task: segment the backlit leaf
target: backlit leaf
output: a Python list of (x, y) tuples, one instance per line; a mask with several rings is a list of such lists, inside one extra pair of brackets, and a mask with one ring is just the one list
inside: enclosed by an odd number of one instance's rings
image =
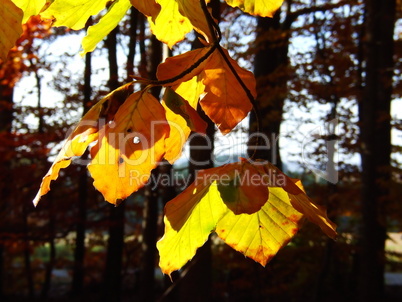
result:
[(91, 154), (92, 160), (88, 168), (93, 179), (95, 188), (101, 192), (106, 200), (111, 203), (116, 204), (118, 200), (126, 198), (147, 183), (152, 169), (156, 167), (158, 163), (162, 158), (165, 153), (164, 142), (165, 137), (169, 135), (169, 127), (165, 118), (165, 111), (159, 102), (150, 94), (141, 90), (130, 95), (124, 103), (118, 110), (113, 120), (108, 123), (100, 130), (98, 142), (91, 149)]
[(159, 265), (164, 273), (169, 275), (174, 271), (179, 269), (187, 262), (194, 257), (197, 249), (203, 245), (208, 238), (209, 234), (214, 230), (217, 223), (221, 216), (225, 213), (226, 208), (219, 196), (216, 184), (210, 185), (214, 183), (214, 179), (210, 177), (216, 171), (218, 174), (220, 167), (199, 172), (199, 177), (204, 181), (194, 182), (179, 195), (168, 203), (165, 208), (165, 218), (164, 216), (165, 232), (163, 238), (156, 244), (159, 251), (160, 259)]
[(83, 38), (82, 42), (82, 46), (83, 50), (80, 55), (84, 55), (88, 52), (91, 52), (95, 49), (97, 44), (113, 30), (118, 24), (125, 15), (128, 10), (131, 6), (130, 0), (116, 0), (110, 7), (107, 12), (100, 20), (98, 23), (88, 28), (87, 35)]
[(218, 189), (225, 204), (234, 214), (252, 214), (258, 211), (268, 201), (268, 190), (267, 185), (262, 178), (258, 170), (251, 164), (244, 160), (243, 162), (231, 164), (224, 166), (227, 168), (224, 173), (227, 175), (226, 181), (221, 178), (218, 184)]
[[(252, 108), (252, 105), (246, 93), (243, 89), (219, 52), (215, 50), (206, 63), (203, 73), (200, 75), (206, 88), (205, 89), (206, 95), (201, 99), (200, 103), (202, 108), (223, 134), (230, 132), (238, 123), (244, 119)], [(240, 67), (237, 62), (230, 58), (226, 50), (224, 50), (232, 65), (253, 96), (256, 96), (255, 86), (256, 86), (254, 75), (250, 72)]]
[(24, 16), (22, 20), (22, 23), (26, 23), (29, 18), (34, 15), (38, 15), (41, 11), (41, 9), (45, 6), (46, 2), (46, 0), (11, 0), (20, 8), (21, 8), (24, 13)]
[(178, 42), (183, 40), (186, 34), (190, 32), (193, 28), (193, 27), (188, 18), (182, 15), (179, 11), (178, 4), (176, 0), (158, 0), (158, 3), (161, 5), (161, 9), (159, 13), (156, 18), (148, 17), (148, 20), (150, 24), (151, 30), (156, 37), (161, 41), (167, 44), (170, 48)]
[(208, 55), (211, 51), (211, 47), (204, 47), (202, 48), (196, 49), (176, 56), (167, 58), (165, 62), (159, 65), (157, 71), (157, 78), (162, 81), (174, 78), (181, 74), (185, 71), (190, 70), (186, 73), (181, 77), (173, 82), (166, 84), (172, 86), (185, 82), (191, 79), (202, 72), (208, 60)]
[[(201, 171), (197, 174), (196, 180), (185, 190), (165, 206), (165, 236), (157, 243), (160, 254), (160, 265), (163, 272), (169, 274), (173, 271), (179, 269), (195, 255), (196, 250), (207, 240), (209, 233), (215, 230), (219, 237), (236, 250), (264, 265), (284, 246), (289, 242), (299, 229), (302, 223), (303, 213), (309, 219), (320, 226), (327, 235), (334, 238), (335, 226), (318, 207), (308, 199), (303, 191), (300, 181), (291, 179), (269, 163), (259, 161), (249, 162), (243, 159), (241, 162), (229, 164), (219, 167)], [(326, 224), (327, 228), (321, 226)]]
[(325, 208), (321, 206), (315, 204), (305, 193), (301, 184), (300, 180), (292, 179), (287, 176), (275, 166), (268, 162), (267, 162), (262, 166), (266, 175), (274, 175), (274, 179), (279, 179), (283, 188), (289, 195), (291, 204), (295, 209), (304, 214), (307, 219), (319, 226), (324, 233), (331, 238), (336, 238), (337, 234), (335, 230), (336, 226), (327, 216)]
[(166, 153), (164, 157), (172, 164), (176, 160), (180, 157), (184, 145), (191, 131), (193, 131), (205, 134), (207, 125), (205, 121), (200, 117), (195, 109), (184, 99), (168, 86), (165, 91), (162, 104), (166, 111), (166, 118), (170, 127), (170, 135), (165, 140)]
[(19, 8), (10, 0), (3, 0), (0, 9), (0, 18), (1, 22), (0, 27), (0, 59), (6, 60), (9, 51), (15, 44), (18, 39), (22, 33), (22, 28), (21, 24), (23, 16), (23, 11)]
[(225, 0), (230, 6), (235, 7), (239, 7), (243, 11), (252, 15), (256, 15), (264, 17), (273, 17), (274, 13), (279, 9), (283, 2), (283, 0)]
[(154, 20), (159, 13), (161, 9), (160, 5), (154, 0), (146, 0), (148, 1), (140, 0), (130, 0), (131, 4), (139, 11), (146, 16), (151, 18), (154, 22)]
[(42, 18), (47, 19), (54, 19), (53, 26), (65, 26), (72, 29), (77, 30), (84, 28), (86, 23), (90, 16), (97, 15), (100, 11), (104, 9), (109, 0), (79, 0), (81, 1), (73, 0), (54, 0), (54, 2), (50, 5), (48, 9), (41, 13)]
[(200, 4), (200, 0), (177, 0), (181, 14), (187, 17), (190, 21), (196, 31), (202, 35), (203, 35), (207, 42), (213, 41), (213, 37), (211, 35), (207, 21)]
[(228, 245), (264, 266), (280, 249), (287, 244), (300, 228), (300, 221), (303, 215), (291, 206), (289, 195), (281, 187), (269, 187), (269, 198), (265, 205), (257, 212), (250, 214), (241, 214), (237, 215), (231, 211), (227, 211), (217, 224), (216, 231), (219, 237), (225, 241)]
[(116, 110), (115, 108), (120, 106), (127, 97), (129, 84), (127, 84), (109, 94), (91, 108), (84, 116), (67, 139), (46, 175), (43, 177), (40, 189), (33, 202), (36, 206), (37, 205), (41, 197), (47, 193), (50, 189), (50, 183), (58, 178), (59, 172), (62, 168), (66, 168), (70, 165), (73, 158), (79, 156), (83, 155), (88, 145), (98, 139), (98, 132), (102, 122), (100, 123), (99, 119), (104, 118), (103, 123), (112, 118)]

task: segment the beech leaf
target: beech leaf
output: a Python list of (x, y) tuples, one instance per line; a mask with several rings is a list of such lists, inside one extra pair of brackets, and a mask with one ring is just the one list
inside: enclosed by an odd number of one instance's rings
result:
[[(166, 118), (170, 127), (170, 135), (165, 140), (166, 153), (163, 157), (172, 164), (180, 157), (184, 145), (188, 138), (189, 134), (193, 131), (205, 134), (207, 125), (205, 121), (200, 117), (195, 109), (189, 103), (173, 90), (168, 87), (165, 91), (163, 98), (162, 104), (166, 112)], [(198, 104), (195, 101), (195, 106)]]
[(264, 266), (274, 257), (281, 248), (287, 244), (300, 228), (302, 214), (292, 207), (288, 194), (281, 187), (269, 187), (269, 198), (265, 205), (258, 211), (252, 214), (236, 214), (231, 211), (227, 211), (217, 224), (216, 228), (216, 232), (221, 239), (225, 241), (228, 245)]
[[(238, 123), (244, 119), (252, 108), (252, 105), (246, 93), (227, 64), (219, 51), (215, 50), (206, 63), (203, 71), (200, 76), (203, 80), (205, 87), (205, 95), (200, 102), (201, 107), (210, 118), (218, 127), (222, 134), (228, 134)], [(236, 72), (254, 97), (256, 97), (256, 83), (253, 73), (241, 68), (235, 60), (231, 59), (227, 51), (223, 50)]]
[(23, 24), (27, 22), (30, 17), (39, 14), (46, 3), (46, 0), (12, 0), (15, 4), (17, 6), (23, 10), (24, 14), (24, 18), (23, 16), (22, 22)]
[(90, 16), (97, 15), (100, 11), (104, 9), (109, 0), (79, 0), (81, 1), (73, 0), (55, 0), (46, 10), (41, 13), (42, 18), (47, 19), (54, 19), (53, 26), (65, 26), (74, 30), (78, 30), (84, 28), (86, 23)]
[(169, 134), (169, 127), (165, 117), (165, 112), (162, 106), (157, 99), (147, 92), (139, 91), (130, 95), (124, 103), (118, 110), (114, 118), (100, 130), (98, 142), (91, 148), (91, 156), (92, 160), (88, 167), (90, 173), (94, 180), (94, 187), (101, 192), (106, 200), (113, 204), (117, 204), (118, 200), (124, 199), (140, 188), (145, 185), (149, 178), (152, 169), (154, 169), (162, 158), (165, 152), (164, 141)]
[(157, 0), (161, 7), (161, 9), (157, 16), (152, 16), (148, 17), (148, 19), (152, 33), (157, 37), (157, 39), (167, 44), (171, 48), (175, 44), (180, 41), (184, 39), (186, 34), (190, 32), (193, 28), (193, 27), (188, 18), (182, 15), (179, 10), (177, 0)]
[(154, 0), (146, 0), (148, 1), (140, 0), (130, 0), (131, 4), (139, 11), (143, 14), (148, 17), (151, 17), (152, 21), (155, 21), (156, 16), (158, 15), (161, 9), (161, 6)]
[[(191, 70), (175, 81), (167, 84), (170, 86), (174, 86), (187, 81), (200, 74), (204, 69), (208, 59), (208, 54), (211, 50), (211, 47), (204, 47), (202, 48), (196, 49), (176, 56), (167, 58), (165, 62), (160, 64), (157, 69), (157, 78), (161, 81), (171, 79), (181, 74), (185, 71)], [(199, 64), (195, 66), (194, 64), (201, 60)], [(200, 59), (205, 58), (204, 61)], [(198, 95), (197, 98), (198, 101)]]
[(106, 96), (89, 110), (83, 117), (73, 131), (66, 140), (63, 146), (46, 175), (43, 177), (40, 189), (33, 201), (34, 204), (37, 205), (41, 197), (47, 193), (50, 189), (50, 183), (58, 178), (59, 172), (60, 170), (69, 166), (73, 158), (79, 156), (83, 155), (86, 149), (90, 144), (98, 139), (98, 133), (100, 125), (98, 120), (101, 118), (109, 119), (114, 115), (113, 110), (115, 111), (126, 98), (128, 94), (128, 88), (131, 84), (127, 84), (112, 92)]
[(83, 56), (88, 52), (92, 52), (96, 48), (97, 44), (113, 30), (118, 24), (125, 15), (128, 10), (131, 6), (130, 0), (116, 0), (109, 8), (106, 14), (102, 17), (98, 23), (88, 28), (87, 35), (83, 38), (82, 43), (83, 52), (79, 53)]
[(264, 17), (273, 17), (274, 13), (279, 9), (283, 2), (283, 0), (225, 0), (227, 4), (233, 7), (238, 7), (243, 11), (252, 15)]
[(200, 0), (177, 0), (181, 14), (187, 17), (190, 21), (196, 31), (202, 35), (203, 35), (206, 41), (209, 42), (213, 41), (213, 37), (211, 35), (206, 17), (205, 16), (200, 4)]
[(194, 256), (196, 251), (207, 239), (210, 232), (215, 231), (222, 240), (239, 252), (265, 266), (268, 261), (284, 246), (288, 243), (300, 228), (304, 213), (307, 218), (320, 226), (326, 234), (332, 238), (336, 235), (335, 226), (328, 218), (322, 208), (316, 205), (305, 195), (300, 181), (289, 178), (278, 169), (269, 163), (260, 161), (253, 162), (243, 161), (201, 171), (197, 174), (196, 179), (188, 188), (166, 205), (165, 210), (165, 234), (157, 244), (160, 255), (160, 267), (164, 273), (169, 274), (173, 271), (179, 269)]
[(2, 21), (0, 25), (0, 59), (5, 61), (10, 50), (15, 44), (18, 39), (21, 35), (23, 30), (21, 24), (23, 17), (23, 11), (18, 7), (10, 0), (3, 0), (3, 1), (0, 7), (0, 18)]

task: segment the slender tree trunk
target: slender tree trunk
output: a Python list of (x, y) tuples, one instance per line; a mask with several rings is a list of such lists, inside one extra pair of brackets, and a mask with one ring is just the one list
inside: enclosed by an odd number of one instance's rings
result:
[(383, 1), (365, 0), (366, 15), (364, 47), (365, 61), (365, 84), (363, 90), (363, 98), (359, 104), (360, 134), (362, 169), (361, 177), (362, 181), (361, 193), (362, 205), (362, 223), (360, 253), (360, 262), (358, 284), (359, 301), (384, 301), (384, 281), (386, 224), (384, 211), (389, 195), (391, 141), (390, 107), (392, 95), (392, 79), (394, 67), (393, 57), (394, 49), (394, 42), (393, 38), (395, 22), (396, 0)]
[[(82, 165), (78, 167), (79, 182), (78, 185), (78, 203), (77, 208), (78, 212), (76, 226), (76, 234), (74, 256), (74, 262), (72, 284), (72, 296), (76, 297), (83, 293), (82, 292), (84, 287), (84, 278), (85, 240), (87, 213), (88, 187), (88, 176), (86, 166)], [(92, 56), (91, 52), (88, 52), (85, 57), (84, 83), (83, 92), (84, 96), (83, 101), (83, 116), (89, 110), (92, 100), (92, 88), (91, 84), (92, 70)], [(83, 158), (84, 160), (88, 158), (88, 152), (84, 152)], [(92, 19), (90, 18), (87, 23), (88, 28), (92, 23)]]
[(49, 260), (47, 264), (45, 274), (45, 278), (42, 289), (41, 294), (41, 300), (47, 299), (49, 291), (51, 287), (51, 283), (52, 273), (54, 266), (56, 257), (55, 236), (55, 221), (53, 203), (53, 191), (51, 191), (47, 194), (48, 206), (48, 217), (49, 221), (48, 226), (48, 231), (49, 241), (48, 239), (49, 247)]
[[(155, 271), (157, 255), (156, 243), (158, 234), (157, 232), (159, 195), (158, 193), (159, 185), (155, 181), (160, 173), (159, 166), (152, 171), (151, 180), (145, 189), (145, 195), (144, 214), (143, 227), (144, 225), (142, 246), (143, 256), (143, 266), (141, 270), (141, 301), (148, 302), (155, 301)], [(153, 36), (151, 38), (150, 63), (149, 76), (152, 78), (156, 78), (156, 73), (157, 67), (162, 60), (162, 43)], [(161, 90), (160, 87), (156, 87), (152, 90), (152, 94), (159, 99)]]
[(28, 294), (29, 299), (33, 300), (35, 297), (34, 282), (32, 269), (31, 262), (31, 254), (29, 234), (28, 217), (29, 212), (28, 211), (27, 205), (24, 204), (22, 205), (23, 209), (23, 244), (24, 247), (23, 252), (24, 258), (25, 274), (27, 282)]
[[(11, 83), (8, 83), (2, 79), (0, 81), (0, 140), (8, 141), (10, 139), (13, 117), (13, 100), (14, 88)], [(12, 192), (10, 191), (12, 181), (10, 174), (10, 163), (9, 159), (12, 158), (11, 152), (9, 146), (2, 142), (2, 148), (0, 148), (0, 194), (2, 202), (0, 206), (0, 213), (2, 217), (6, 217), (8, 210), (8, 206)], [(0, 301), (4, 296), (4, 260), (6, 249), (2, 239), (4, 236), (6, 226), (3, 221), (0, 221)], [(0, 68), (7, 68), (4, 63), (0, 63)]]
[[(105, 272), (104, 279), (104, 293), (101, 299), (103, 301), (121, 301), (121, 284), (122, 278), (121, 274), (122, 270), (122, 259), (124, 243), (125, 204), (123, 202), (116, 207), (110, 206), (109, 223), (109, 235), (107, 251)], [(118, 28), (115, 28), (107, 37), (106, 42), (106, 46), (108, 50), (109, 70), (109, 77), (108, 86), (111, 91), (119, 87), (118, 75), (117, 52), (117, 38)]]
[(139, 13), (138, 10), (133, 7), (130, 10), (130, 26), (129, 30), (130, 36), (128, 47), (129, 48), (129, 52), (127, 56), (126, 69), (127, 74), (126, 75), (126, 80), (127, 82), (132, 81), (131, 77), (134, 73), (135, 60), (134, 62), (136, 52), (137, 34), (138, 23), (139, 19), (138, 17)]

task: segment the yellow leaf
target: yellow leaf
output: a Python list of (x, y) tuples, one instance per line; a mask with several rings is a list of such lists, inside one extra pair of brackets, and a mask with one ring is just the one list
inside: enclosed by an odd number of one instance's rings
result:
[(167, 87), (163, 99), (162, 104), (166, 112), (166, 118), (170, 127), (170, 135), (165, 140), (166, 153), (163, 157), (172, 164), (180, 157), (184, 145), (188, 138), (189, 134), (193, 131), (205, 134), (207, 125), (205, 121), (200, 117), (195, 109), (184, 99), (170, 88)]
[(23, 11), (19, 8), (10, 0), (3, 0), (0, 9), (0, 17), (1, 21), (0, 28), (0, 60), (6, 60), (9, 51), (15, 44), (18, 39), (22, 33), (22, 28), (21, 24), (23, 16)]
[(154, 169), (162, 158), (165, 151), (164, 144), (164, 140), (169, 134), (169, 127), (165, 117), (165, 111), (159, 102), (150, 94), (143, 91), (131, 94), (124, 103), (118, 110), (113, 120), (108, 123), (100, 130), (98, 142), (91, 149), (91, 154), (92, 160), (88, 168), (93, 179), (95, 188), (101, 192), (106, 200), (112, 204), (116, 204), (118, 200), (126, 198), (144, 185), (148, 180), (152, 169)]
[(208, 238), (209, 234), (214, 230), (217, 222), (224, 213), (226, 209), (220, 198), (216, 185), (210, 185), (214, 182), (206, 176), (206, 183), (193, 183), (177, 197), (169, 202), (165, 208), (165, 215), (164, 219), (165, 229), (164, 237), (156, 244), (159, 251), (160, 259), (159, 264), (163, 273), (170, 275), (174, 271), (179, 269), (186, 263), (193, 258), (198, 248), (203, 245)]
[[(210, 118), (218, 127), (223, 134), (230, 132), (238, 123), (244, 119), (252, 108), (252, 105), (246, 93), (241, 86), (220, 53), (216, 49), (208, 60), (200, 76), (203, 80), (206, 94), (200, 101), (201, 107)], [(253, 96), (256, 97), (255, 82), (254, 74), (240, 67), (237, 62), (230, 58), (226, 50), (224, 50), (232, 65)]]
[(86, 23), (90, 16), (97, 15), (101, 10), (105, 8), (109, 0), (79, 0), (81, 1), (73, 0), (55, 0), (45, 11), (41, 13), (42, 18), (47, 19), (54, 19), (53, 26), (65, 26), (72, 29), (77, 30), (84, 28)]
[(151, 18), (154, 21), (156, 17), (159, 13), (161, 9), (160, 5), (153, 0), (146, 0), (148, 1), (140, 0), (130, 0), (131, 4), (139, 11), (146, 16)]
[(296, 180), (292, 179), (287, 176), (275, 166), (267, 162), (264, 166), (265, 173), (271, 175), (273, 174), (277, 178), (283, 179), (283, 188), (289, 195), (290, 201), (293, 207), (300, 212), (305, 215), (307, 219), (319, 226), (324, 233), (331, 238), (335, 239), (337, 235), (336, 230), (336, 226), (328, 217), (325, 208), (321, 206), (315, 204), (305, 193), (302, 188), (300, 180)]
[(112, 111), (122, 103), (126, 98), (128, 94), (128, 87), (131, 85), (125, 85), (109, 94), (96, 104), (86, 113), (70, 135), (68, 137), (62, 148), (53, 163), (47, 174), (43, 177), (40, 189), (33, 202), (36, 206), (37, 205), (41, 197), (47, 193), (50, 189), (50, 183), (58, 178), (59, 172), (62, 168), (66, 168), (71, 164), (72, 158), (83, 155), (88, 145), (98, 139), (98, 133), (100, 125), (99, 119), (102, 118), (110, 119), (114, 114)]
[(113, 30), (118, 24), (125, 15), (128, 10), (131, 6), (130, 0), (116, 0), (110, 7), (107, 12), (100, 20), (98, 23), (88, 28), (87, 35), (83, 38), (82, 43), (83, 52), (79, 53), (83, 56), (88, 52), (92, 52), (96, 48), (97, 44)]
[(178, 8), (178, 4), (176, 0), (158, 0), (157, 2), (161, 5), (161, 9), (159, 13), (156, 18), (148, 17), (148, 20), (150, 24), (151, 30), (156, 37), (161, 41), (167, 44), (170, 48), (178, 42), (183, 40), (186, 34), (190, 32), (193, 28), (193, 27), (188, 18), (184, 16), (180, 13)]
[(12, 0), (18, 7), (22, 9), (24, 13), (24, 17), (23, 18), (22, 23), (26, 23), (31, 16), (38, 15), (46, 4), (46, 0)]
[(213, 37), (210, 32), (209, 28), (208, 23), (205, 16), (200, 4), (200, 0), (177, 0), (181, 14), (187, 17), (190, 21), (196, 31), (202, 35), (203, 35), (207, 42), (213, 41)]
[[(301, 183), (297, 180), (292, 180), (271, 164), (260, 161), (250, 162), (243, 160), (239, 162), (201, 171), (197, 175), (196, 180), (185, 190), (165, 206), (165, 236), (157, 243), (160, 254), (160, 267), (164, 273), (169, 274), (173, 271), (179, 269), (194, 256), (196, 251), (207, 239), (210, 232), (215, 230), (219, 237), (236, 250), (264, 265), (284, 246), (288, 243), (300, 228), (304, 212), (310, 220), (320, 225), (325, 224), (333, 231), (322, 228), (330, 236), (336, 233), (334, 224), (305, 196)], [(238, 185), (232, 184), (235, 180), (239, 181)]]
[(283, 0), (225, 0), (230, 6), (239, 8), (243, 11), (252, 15), (257, 15), (263, 17), (273, 17), (274, 13), (279, 9), (283, 2)]
[(287, 244), (300, 228), (302, 214), (292, 207), (288, 194), (281, 187), (269, 187), (269, 198), (265, 205), (257, 212), (252, 214), (241, 214), (237, 215), (231, 211), (227, 211), (217, 224), (216, 232), (220, 238), (233, 248), (264, 266), (272, 257), (276, 255), (280, 248), (287, 245)]

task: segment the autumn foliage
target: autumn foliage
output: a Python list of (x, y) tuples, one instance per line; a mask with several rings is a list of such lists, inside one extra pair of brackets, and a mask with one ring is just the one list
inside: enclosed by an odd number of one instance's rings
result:
[[(158, 67), (157, 81), (134, 77), (132, 81), (111, 92), (88, 111), (65, 141), (64, 145), (42, 182), (34, 203), (38, 203), (41, 197), (49, 191), (51, 182), (57, 179), (60, 170), (69, 166), (73, 158), (81, 156), (90, 147), (90, 162), (87, 167), (94, 180), (93, 184), (109, 203), (117, 204), (145, 185), (149, 179), (152, 171), (164, 158), (172, 163), (179, 158), (185, 143), (191, 132), (205, 133), (206, 124), (196, 111), (198, 104), (209, 118), (214, 122), (222, 134), (227, 134), (252, 111), (256, 96), (254, 75), (237, 64), (220, 44), (221, 33), (210, 13), (204, 0), (151, 0), (147, 1), (127, 0), (84, 0), (76, 1), (56, 0), (47, 6), (45, 0), (28, 1), (5, 0), (0, 13), (7, 22), (2, 22), (1, 27), (0, 55), (3, 60), (21, 33), (19, 24), (26, 22), (30, 16), (39, 14), (43, 20), (53, 20), (53, 26), (65, 26), (75, 30), (82, 29), (90, 16), (97, 14), (107, 6), (107, 11), (96, 25), (91, 26), (82, 42), (83, 54), (92, 51), (96, 46), (120, 21), (132, 5), (148, 18), (150, 28), (155, 36), (170, 47), (183, 40), (186, 34), (193, 30), (197, 32), (204, 47), (168, 59)], [(215, 231), (221, 239), (236, 250), (264, 265), (296, 234), (304, 217), (320, 226), (323, 231), (332, 238), (336, 237), (335, 226), (327, 217), (325, 210), (313, 203), (305, 193), (299, 180), (289, 178), (269, 162), (250, 157), (237, 162), (199, 172), (194, 182), (178, 196), (168, 203), (165, 209), (165, 234), (158, 244), (161, 270), (167, 274), (179, 269), (194, 256), (197, 249), (204, 244), (210, 233)], [(228, 4), (252, 15), (271, 16), (283, 1), (225, 0)], [(161, 85), (164, 89), (161, 102), (150, 93), (150, 88)]]

